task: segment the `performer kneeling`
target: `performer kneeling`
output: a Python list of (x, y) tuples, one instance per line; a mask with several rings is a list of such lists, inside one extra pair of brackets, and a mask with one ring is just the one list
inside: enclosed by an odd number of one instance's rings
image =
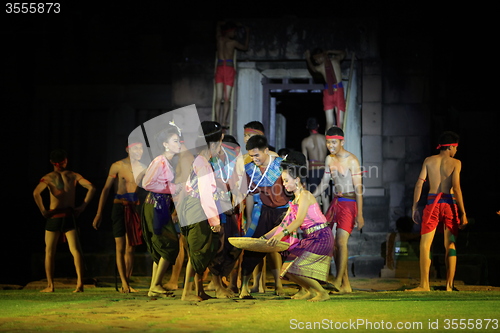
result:
[[(334, 242), (333, 235), (319, 206), (313, 195), (304, 188), (302, 179), (307, 175), (305, 156), (299, 152), (291, 152), (281, 163), (283, 184), (286, 190), (294, 193), (294, 198), (291, 202), (288, 210), (281, 224), (262, 237), (270, 240), (266, 243), (273, 246), (279, 241), (290, 242), (289, 253), (282, 267), (281, 278), (285, 277), (301, 286), (302, 290), (291, 298), (298, 299), (307, 299), (312, 302), (329, 300), (329, 293), (322, 287), (318, 281), (327, 281), (331, 261)], [(303, 232), (303, 238), (299, 240), (296, 232), (299, 227)]]

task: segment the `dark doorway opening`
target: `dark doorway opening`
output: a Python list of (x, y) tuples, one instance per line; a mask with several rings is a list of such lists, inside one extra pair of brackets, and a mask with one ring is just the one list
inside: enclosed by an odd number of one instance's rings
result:
[(276, 149), (285, 148), (301, 151), (301, 141), (310, 134), (306, 127), (308, 117), (315, 117), (320, 125), (319, 129), (319, 133), (324, 133), (325, 129), (325, 117), (323, 109), (322, 98), (321, 92), (316, 90), (312, 91), (297, 92), (293, 91), (270, 92), (270, 96), (276, 98), (276, 114), (282, 114), (286, 119), (286, 147), (276, 147)]

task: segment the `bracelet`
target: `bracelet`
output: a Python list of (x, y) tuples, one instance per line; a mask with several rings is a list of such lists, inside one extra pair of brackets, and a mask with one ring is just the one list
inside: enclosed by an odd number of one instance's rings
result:
[(285, 236), (289, 236), (290, 234), (289, 230), (285, 228), (283, 229), (283, 233)]
[(174, 196), (178, 195), (180, 193), (182, 189), (182, 185), (180, 184), (173, 184), (175, 185), (175, 189)]

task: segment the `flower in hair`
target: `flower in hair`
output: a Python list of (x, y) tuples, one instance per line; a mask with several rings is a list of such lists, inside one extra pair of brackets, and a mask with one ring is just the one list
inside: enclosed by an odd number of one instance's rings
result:
[(175, 124), (174, 120), (170, 120), (172, 121), (169, 121), (169, 125), (176, 127), (178, 132), (178, 135), (181, 136), (181, 129)]

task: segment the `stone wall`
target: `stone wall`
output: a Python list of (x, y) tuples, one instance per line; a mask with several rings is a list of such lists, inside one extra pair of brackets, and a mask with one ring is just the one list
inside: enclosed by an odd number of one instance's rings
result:
[[(303, 56), (305, 51), (319, 46), (325, 49), (345, 49), (349, 55), (355, 54), (361, 92), (355, 106), (361, 110), (361, 159), (367, 174), (365, 178), (365, 214), (366, 226), (363, 234), (353, 233), (350, 251), (359, 258), (363, 256), (380, 256), (378, 251), (388, 231), (393, 231), (397, 217), (407, 215), (413, 186), (423, 157), (427, 155), (429, 131), (428, 126), (430, 103), (427, 66), (413, 60), (410, 51), (393, 61), (396, 56), (383, 57), (386, 45), (379, 43), (381, 35), (388, 32), (379, 28), (379, 21), (372, 19), (322, 19), (314, 20), (290, 18), (272, 20), (258, 19), (238, 20), (251, 28), (250, 46), (248, 52), (238, 52), (238, 62), (243, 70), (245, 64), (267, 65), (271, 69), (274, 62), (287, 62), (294, 68), (306, 66)], [(117, 118), (117, 111), (122, 110), (127, 127), (133, 128), (158, 114), (195, 103), (202, 121), (210, 119), (212, 113), (214, 64), (215, 60), (215, 22), (206, 20), (190, 24), (182, 40), (165, 33), (154, 34), (114, 33), (121, 36), (108, 46), (104, 58), (91, 47), (85, 62), (87, 71), (84, 76), (86, 84), (73, 85), (71, 79), (65, 86), (65, 91), (79, 91), (75, 96), (65, 94), (64, 105), (59, 105), (61, 109), (73, 110), (77, 106), (82, 109), (82, 95), (87, 109), (108, 110), (102, 138), (108, 157), (100, 161), (99, 168), (88, 176), (100, 185), (110, 163), (121, 156), (121, 145), (124, 129), (112, 121)], [(48, 80), (55, 84), (39, 86), (38, 107), (41, 111), (52, 108), (61, 100), (56, 88), (65, 78)], [(108, 37), (96, 35), (87, 42), (105, 46)], [(251, 114), (261, 114), (259, 96), (255, 96), (257, 103), (252, 106)], [(126, 52), (131, 40), (138, 40), (140, 47)], [(240, 89), (246, 89), (255, 95), (257, 87), (249, 87), (239, 82)], [(46, 152), (40, 152), (36, 159), (44, 161)], [(100, 78), (91, 76), (101, 70)], [(97, 87), (94, 80), (105, 84)], [(157, 56), (146, 56), (153, 52)], [(49, 75), (41, 71), (38, 75)], [(109, 91), (120, 93), (109, 95)], [(234, 116), (235, 124), (239, 115)], [(146, 57), (150, 62), (142, 62)], [(347, 61), (343, 69), (349, 66)], [(69, 73), (76, 72), (70, 68)]]

